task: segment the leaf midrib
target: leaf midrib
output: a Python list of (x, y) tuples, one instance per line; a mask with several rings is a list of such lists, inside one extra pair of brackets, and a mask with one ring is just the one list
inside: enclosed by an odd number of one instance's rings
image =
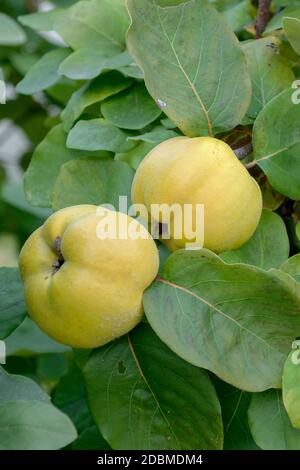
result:
[(176, 435), (171, 425), (162, 409), (158, 400), (143, 371), (135, 352), (133, 345), (131, 341), (130, 334), (127, 335), (127, 336), (129, 348), (137, 368), (140, 375), (152, 396), (154, 400), (158, 410), (160, 411), (161, 415), (169, 428), (175, 439), (178, 445), (178, 449), (180, 450), (181, 448), (180, 444)]
[[(210, 120), (208, 112), (201, 97), (200, 96), (195, 86), (189, 77), (182, 64), (181, 63), (173, 43), (168, 36), (161, 20), (161, 17), (159, 13), (159, 8), (154, 0), (152, 0), (153, 6), (156, 10), (158, 19), (162, 29), (163, 34), (167, 40), (173, 53), (179, 68), (188, 83), (189, 86), (196, 98), (200, 106), (201, 110), (204, 115), (207, 122), (208, 130), (210, 136), (213, 136), (212, 128), (212, 124)], [(184, 11), (186, 4), (182, 4), (182, 12)], [(177, 29), (176, 32), (177, 35)], [(181, 22), (181, 17), (180, 20)]]
[(170, 281), (165, 279), (158, 276), (157, 281), (167, 285), (173, 288), (178, 289), (185, 293), (194, 297), (206, 305), (210, 308), (234, 323), (242, 330), (244, 330), (261, 342), (263, 342), (267, 347), (272, 349), (278, 353), (278, 350), (271, 345), (265, 340), (257, 335), (252, 331), (245, 327), (240, 323), (236, 320), (228, 315), (224, 312), (199, 295), (185, 287), (176, 284)]

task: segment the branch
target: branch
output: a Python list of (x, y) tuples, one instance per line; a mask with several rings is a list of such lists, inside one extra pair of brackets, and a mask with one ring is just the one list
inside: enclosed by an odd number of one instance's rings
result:
[(262, 34), (264, 31), (269, 20), (270, 16), (270, 8), (271, 0), (259, 0), (259, 5), (258, 14), (255, 26), (256, 33), (256, 37), (257, 39), (261, 38)]
[(250, 169), (256, 166), (257, 164), (257, 160), (254, 160), (250, 162), (245, 164), (245, 168)]

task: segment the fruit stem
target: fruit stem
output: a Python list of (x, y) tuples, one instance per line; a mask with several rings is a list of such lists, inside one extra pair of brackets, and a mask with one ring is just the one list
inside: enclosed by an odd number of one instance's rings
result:
[(250, 162), (245, 164), (245, 168), (250, 169), (256, 166), (257, 164), (257, 160), (254, 160)]
[(258, 14), (255, 25), (256, 35), (256, 39), (257, 39), (261, 38), (264, 31), (269, 20), (270, 16), (270, 8), (271, 0), (259, 0), (258, 13)]
[(59, 236), (55, 238), (54, 243), (54, 248), (56, 255), (57, 253), (58, 258), (53, 262), (52, 267), (53, 269), (52, 274), (55, 274), (60, 268), (64, 263), (65, 261), (61, 251), (61, 236), (60, 238)]

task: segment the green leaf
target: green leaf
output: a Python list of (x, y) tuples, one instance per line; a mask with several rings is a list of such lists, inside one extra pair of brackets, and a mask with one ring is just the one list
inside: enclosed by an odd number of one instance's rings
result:
[(60, 66), (59, 73), (76, 80), (83, 79), (91, 79), (96, 77), (106, 70), (119, 70), (123, 67), (132, 64), (133, 61), (127, 51), (121, 53), (111, 57), (100, 54), (96, 49), (79, 49), (70, 55), (69, 55)]
[(57, 20), (64, 14), (64, 10), (60, 8), (56, 8), (48, 11), (37, 12), (25, 15), (18, 16), (20, 23), (34, 30), (41, 31), (50, 31), (54, 30), (54, 25)]
[(9, 268), (1, 267), (0, 270), (0, 339), (4, 339), (9, 335), (21, 324), (25, 317), (27, 308), (24, 301), (23, 288), (18, 269), (16, 268)]
[(203, 367), (210, 370), (223, 380), (243, 390), (257, 392), (273, 387), (280, 387), (282, 368), (291, 343), (296, 335), (300, 333), (300, 287), (293, 279), (283, 273), (279, 277), (277, 272), (267, 272), (255, 267), (241, 264), (231, 265), (225, 263), (217, 256), (207, 250), (180, 250), (171, 255), (165, 264), (163, 274), (144, 292), (144, 310), (150, 324), (163, 341), (182, 358), (199, 367)]
[(216, 378), (213, 381), (221, 404), (224, 429), (224, 450), (254, 450), (258, 449), (253, 439), (249, 429), (247, 412), (250, 404), (251, 395), (243, 390), (239, 390), (227, 384)]
[(37, 146), (34, 152), (29, 166), (25, 174), (24, 181), (26, 198), (30, 204), (42, 207), (51, 207), (51, 195), (53, 186), (62, 165), (67, 161), (84, 156), (86, 156), (86, 152), (79, 152), (75, 150), (71, 150), (66, 147), (66, 140), (67, 136), (64, 132), (61, 124), (52, 128), (41, 143)]
[(17, 46), (22, 44), (26, 42), (26, 37), (25, 33), (15, 20), (3, 13), (0, 13), (0, 45), (5, 46)]
[(142, 129), (159, 117), (161, 113), (161, 111), (148, 93), (143, 83), (135, 83), (131, 88), (121, 93), (105, 100), (101, 107), (102, 115), (109, 121), (120, 128), (129, 129)]
[(28, 213), (40, 218), (45, 219), (53, 212), (48, 209), (45, 209), (31, 206), (26, 200), (24, 191), (23, 184), (18, 182), (18, 183), (5, 183), (2, 189), (2, 194), (3, 200), (12, 206), (17, 208), (24, 212)]
[(22, 400), (25, 401), (42, 401), (48, 403), (50, 402), (50, 398), (48, 394), (44, 391), (32, 380), (26, 377), (20, 375), (16, 375), (8, 374), (4, 369), (0, 367), (0, 403)]
[(188, 136), (206, 135), (221, 132), (235, 127), (245, 114), (249, 104), (251, 92), (251, 85), (244, 55), (234, 34), (230, 31), (221, 15), (208, 2), (201, 0), (191, 0), (177, 5), (164, 8), (158, 6), (154, 0), (128, 0), (128, 7), (132, 20), (127, 39), (129, 50), (135, 61), (144, 72), (146, 86), (150, 94), (172, 121)]
[(289, 6), (286, 8), (282, 10), (270, 20), (265, 30), (266, 34), (277, 29), (281, 29), (283, 26), (283, 18), (287, 17), (296, 18), (300, 19), (300, 7), (295, 5), (296, 6)]
[(52, 199), (52, 205), (54, 210), (58, 210), (65, 207), (80, 204), (93, 204), (97, 205), (104, 204), (111, 204), (117, 208), (119, 204), (119, 196), (126, 196), (130, 201), (131, 186), (134, 173), (128, 164), (124, 162), (119, 162), (112, 160), (103, 161), (92, 158), (82, 158), (84, 159), (73, 160), (64, 164), (54, 185)]
[(58, 71), (59, 64), (70, 54), (70, 50), (65, 48), (58, 48), (47, 53), (33, 65), (24, 78), (18, 84), (16, 89), (20, 94), (30, 95), (48, 88), (57, 82), (60, 78)]
[(25, 401), (19, 400), (0, 404), (0, 449), (5, 450), (54, 450), (59, 449), (74, 441), (77, 435), (75, 428), (69, 418), (62, 413), (51, 404), (40, 401)]
[(126, 152), (136, 145), (127, 141), (128, 134), (123, 131), (104, 119), (93, 119), (87, 121), (83, 120), (76, 123), (76, 124), (71, 130), (68, 135), (67, 143), (67, 147), (72, 149), (87, 150), (89, 151), (104, 150), (115, 152)]
[(293, 94), (295, 91), (291, 89), (287, 89), (271, 100), (259, 114), (254, 124), (253, 137), (254, 157), (257, 161), (258, 166), (262, 169), (267, 176), (272, 186), (279, 192), (293, 199), (300, 199), (300, 128), (298, 124), (300, 117), (300, 106), (293, 102)]
[(72, 445), (72, 450), (110, 450), (111, 448), (101, 435), (95, 425), (94, 425), (87, 428), (81, 433), (76, 441)]
[(300, 55), (300, 19), (295, 18), (291, 18), (285, 17), (287, 18), (283, 18), (283, 23), (284, 31), (289, 41), (296, 53)]
[(79, 432), (83, 431), (87, 427), (91, 425), (92, 421), (86, 399), (86, 395), (84, 381), (81, 370), (74, 364), (72, 364), (68, 372), (61, 379), (55, 390), (53, 402), (59, 409), (69, 416)]
[(252, 238), (238, 250), (230, 251), (222, 253), (220, 256), (226, 263), (243, 263), (253, 265), (265, 269), (278, 268), (288, 259), (290, 247), (289, 246), (289, 240), (286, 228), (284, 223), (280, 216), (264, 208), (260, 222)]
[[(175, 450), (186, 449), (220, 449), (222, 445), (222, 430), (220, 406), (214, 388), (205, 372), (188, 364), (175, 355), (157, 338), (148, 325), (144, 324), (135, 329), (131, 334), (95, 351), (83, 369), (89, 402), (94, 419), (102, 434), (112, 447), (119, 450), (158, 449)], [(177, 398), (180, 397), (180, 406)]]
[[(69, 131), (73, 124), (87, 107), (101, 101), (110, 96), (120, 92), (128, 87), (133, 82), (129, 79), (124, 77), (120, 74), (116, 72), (110, 72), (102, 75), (96, 79), (83, 85), (82, 87), (73, 94), (65, 109), (63, 111), (61, 116), (65, 131)], [(99, 114), (100, 112), (100, 106), (99, 108)]]
[(250, 429), (255, 440), (258, 446), (265, 450), (300, 450), (300, 430), (293, 428), (283, 404), (280, 391), (270, 390), (263, 393), (253, 395), (248, 413)]
[(255, 118), (270, 100), (292, 84), (295, 78), (292, 68), (287, 58), (282, 54), (280, 49), (281, 41), (275, 37), (271, 36), (266, 38), (246, 42), (243, 48), (246, 55), (248, 65), (252, 82), (252, 99), (247, 114), (250, 117)]
[(115, 158), (115, 160), (119, 161), (123, 161), (126, 162), (135, 170), (137, 169), (140, 163), (147, 154), (154, 148), (156, 144), (152, 144), (147, 142), (142, 141), (135, 147), (131, 150), (125, 153), (116, 153)]
[(125, 34), (129, 25), (129, 19), (124, 0), (90, 0), (88, 1), (80, 1), (65, 11), (63, 15), (55, 22), (54, 28), (73, 49), (78, 49), (87, 48), (96, 50), (100, 53), (104, 53), (108, 55), (117, 54), (125, 50)]
[(293, 426), (298, 429), (300, 429), (300, 390), (299, 386), (300, 380), (300, 370), (299, 349), (296, 349), (290, 353), (285, 363), (283, 372), (282, 387), (283, 402), (286, 410)]
[(5, 340), (7, 353), (8, 356), (30, 356), (45, 353), (62, 353), (70, 351), (71, 349), (53, 340), (41, 331), (37, 325), (28, 317), (26, 317), (22, 324)]
[(280, 268), (283, 271), (289, 274), (293, 277), (294, 277), (297, 282), (300, 282), (300, 254), (296, 254), (284, 262)]

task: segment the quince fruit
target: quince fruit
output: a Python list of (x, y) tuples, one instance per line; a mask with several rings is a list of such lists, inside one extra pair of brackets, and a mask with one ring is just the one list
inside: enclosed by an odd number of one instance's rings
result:
[[(127, 215), (101, 208), (100, 216), (95, 205), (79, 205), (60, 210), (49, 217), (46, 222), (31, 235), (23, 247), (20, 256), (20, 270), (24, 284), (25, 298), (30, 316), (47, 335), (60, 342), (78, 348), (94, 348), (105, 344), (131, 330), (141, 320), (143, 291), (150, 285), (158, 273), (159, 258), (155, 243), (144, 226)], [(114, 222), (119, 230), (116, 237), (106, 235)], [(131, 234), (135, 232), (139, 236), (134, 238)]]
[(189, 204), (191, 208), (190, 215), (183, 214), (182, 220), (176, 221), (174, 217), (166, 219), (163, 212), (153, 216), (158, 224), (168, 224), (169, 240), (161, 239), (171, 250), (185, 248), (187, 243), (191, 243), (195, 241), (184, 236), (176, 237), (175, 233), (180, 233), (181, 226), (190, 217), (192, 229), (196, 231), (196, 204), (204, 204), (204, 240), (201, 245), (217, 253), (224, 251), (236, 249), (245, 243), (253, 234), (258, 224), (262, 209), (262, 195), (258, 184), (237, 158), (231, 148), (223, 141), (210, 137), (201, 137), (191, 138), (182, 136), (169, 139), (156, 146), (141, 162), (135, 175), (132, 187), (132, 199), (134, 204), (142, 204), (146, 206), (149, 219), (153, 219), (152, 204), (167, 205), (179, 204), (183, 209), (185, 204)]

